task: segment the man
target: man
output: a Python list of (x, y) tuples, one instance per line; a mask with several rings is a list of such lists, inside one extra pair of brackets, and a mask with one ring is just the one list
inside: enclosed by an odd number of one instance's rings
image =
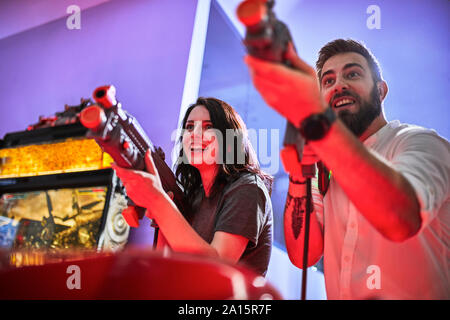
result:
[[(296, 70), (250, 57), (245, 57), (255, 85), (267, 103), (300, 129), (308, 142), (303, 163), (312, 162), (311, 158), (320, 158), (332, 172), (330, 186), (322, 201), (315, 191), (314, 211), (311, 216), (308, 266), (313, 264), (324, 255), (324, 272), (328, 299), (450, 299), (449, 255), (450, 209), (450, 144), (431, 130), (394, 121), (387, 122), (382, 111), (382, 102), (386, 96), (388, 88), (375, 57), (358, 41), (338, 39), (329, 43), (320, 50), (316, 71), (296, 56), (291, 48), (287, 53)], [(287, 250), (291, 260), (298, 267), (302, 267), (303, 238), (305, 179), (301, 176), (290, 176), (290, 184), (285, 213), (285, 234)]]

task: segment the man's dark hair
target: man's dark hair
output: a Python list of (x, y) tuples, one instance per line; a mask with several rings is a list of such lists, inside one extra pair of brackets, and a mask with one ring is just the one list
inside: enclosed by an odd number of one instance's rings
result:
[(345, 40), (343, 39), (337, 39), (330, 42), (320, 49), (318, 59), (316, 63), (316, 68), (319, 79), (321, 80), (322, 76), (322, 71), (323, 66), (328, 59), (338, 54), (350, 52), (354, 52), (360, 54), (365, 57), (371, 70), (372, 76), (375, 83), (382, 80), (381, 69), (378, 61), (366, 46), (362, 43), (358, 41), (350, 39)]

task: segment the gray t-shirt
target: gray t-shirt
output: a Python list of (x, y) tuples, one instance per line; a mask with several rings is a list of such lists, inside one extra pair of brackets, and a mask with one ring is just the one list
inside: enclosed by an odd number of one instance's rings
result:
[(210, 244), (216, 231), (220, 231), (243, 236), (249, 240), (248, 244), (238, 263), (246, 266), (262, 275), (266, 274), (270, 258), (273, 239), (273, 221), (272, 206), (269, 193), (261, 178), (254, 174), (246, 173), (241, 175), (238, 179), (225, 186), (222, 191), (209, 198), (205, 197), (203, 188), (195, 200), (193, 207), (195, 214), (192, 222), (192, 226), (201, 237)]

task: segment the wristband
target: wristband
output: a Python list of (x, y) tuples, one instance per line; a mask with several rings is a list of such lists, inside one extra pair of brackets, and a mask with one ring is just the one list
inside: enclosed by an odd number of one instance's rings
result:
[(295, 184), (299, 185), (306, 184), (306, 180), (301, 181), (299, 180), (295, 180), (290, 174), (289, 176), (289, 182)]

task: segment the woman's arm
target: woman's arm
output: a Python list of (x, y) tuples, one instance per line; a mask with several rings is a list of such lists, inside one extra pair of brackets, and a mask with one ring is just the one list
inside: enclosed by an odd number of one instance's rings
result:
[[(217, 231), (214, 235), (213, 239), (210, 245), (216, 250), (219, 257), (232, 263), (237, 263), (244, 251), (248, 243), (248, 239), (242, 236), (221, 231)], [(169, 244), (162, 231), (160, 230), (158, 237), (157, 245), (156, 250), (163, 250), (167, 247), (172, 248)]]
[(217, 231), (214, 235), (211, 245), (215, 248), (218, 253), (219, 257), (223, 258), (223, 259), (233, 263), (237, 263), (244, 251), (249, 241), (248, 239), (243, 236), (229, 233), (221, 231)]
[(221, 258), (230, 261), (234, 263), (238, 261), (245, 249), (248, 241), (245, 237), (238, 235), (220, 231), (215, 232), (212, 242), (209, 244), (199, 236), (197, 232), (193, 229), (179, 211), (172, 201), (168, 202), (164, 200), (153, 205), (151, 211), (160, 228), (163, 232), (168, 244), (174, 251), (198, 254)]
[(113, 167), (119, 177), (124, 184), (127, 191), (128, 196), (134, 201), (136, 205), (147, 208), (147, 213), (158, 225), (164, 238), (161, 243), (161, 246), (165, 240), (172, 250), (179, 252), (185, 252), (205, 255), (215, 257), (220, 257), (227, 260), (236, 261), (239, 259), (246, 246), (248, 240), (241, 236), (217, 231), (211, 244), (207, 243), (191, 226), (184, 217), (170, 198), (170, 196), (163, 190), (158, 173), (151, 157), (150, 152), (147, 152), (145, 160), (148, 172), (137, 171), (121, 168), (115, 165)]
[(164, 250), (166, 248), (170, 248), (169, 244), (168, 243), (161, 230), (159, 229), (158, 233), (158, 237), (156, 246), (156, 250)]

